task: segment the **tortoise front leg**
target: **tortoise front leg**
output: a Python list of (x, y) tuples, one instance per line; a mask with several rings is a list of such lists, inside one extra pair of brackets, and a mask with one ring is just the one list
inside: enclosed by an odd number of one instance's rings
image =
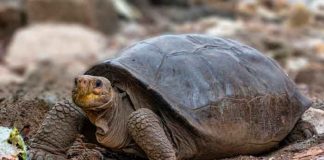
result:
[(32, 160), (35, 159), (65, 159), (65, 151), (72, 143), (75, 139), (77, 134), (79, 134), (83, 123), (86, 117), (75, 107), (70, 103), (66, 101), (62, 103), (57, 103), (47, 114), (40, 128), (37, 132), (32, 138), (30, 142), (29, 158)]
[(175, 151), (172, 145), (168, 139), (164, 131), (161, 123), (157, 115), (148, 109), (142, 108), (137, 110), (130, 115), (128, 122), (128, 130), (132, 137), (135, 141), (143, 150), (146, 154), (150, 160), (176, 160), (176, 156)]

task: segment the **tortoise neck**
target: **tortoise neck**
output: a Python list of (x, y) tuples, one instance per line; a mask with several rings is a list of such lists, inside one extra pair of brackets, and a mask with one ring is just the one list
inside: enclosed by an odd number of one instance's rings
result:
[(86, 111), (86, 113), (92, 123), (97, 127), (96, 132), (96, 137), (98, 142), (103, 145), (109, 148), (114, 149), (120, 149), (126, 146), (130, 143), (131, 139), (130, 135), (128, 134), (127, 127), (128, 116), (133, 112), (133, 110), (125, 96), (115, 91), (114, 91), (111, 103), (107, 103), (108, 106), (101, 106), (102, 110)]

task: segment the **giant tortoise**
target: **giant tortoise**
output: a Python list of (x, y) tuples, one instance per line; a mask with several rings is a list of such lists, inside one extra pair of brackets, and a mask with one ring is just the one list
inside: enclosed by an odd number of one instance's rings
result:
[[(72, 92), (73, 101), (81, 110), (69, 103), (56, 105), (48, 114), (41, 127), (30, 144), (33, 151), (31, 157), (45, 157), (60, 153), (59, 148), (68, 147), (73, 141), (76, 134), (83, 130), (80, 126), (85, 121), (82, 115), (84, 114), (96, 128), (95, 135), (96, 141), (106, 148), (148, 158), (152, 160), (169, 159), (212, 159), (245, 154), (257, 154), (271, 150), (279, 144), (292, 130), (304, 111), (310, 107), (311, 101), (300, 93), (294, 83), (274, 60), (264, 55), (255, 49), (241, 43), (232, 40), (202, 35), (189, 34), (185, 35), (168, 35), (156, 37), (139, 42), (123, 50), (119, 56), (96, 65), (75, 79), (75, 86)], [(82, 127), (89, 128), (89, 123)]]

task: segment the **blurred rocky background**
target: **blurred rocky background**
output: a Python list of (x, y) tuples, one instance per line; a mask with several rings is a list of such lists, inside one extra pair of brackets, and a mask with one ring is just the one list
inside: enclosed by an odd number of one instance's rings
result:
[[(69, 100), (74, 76), (83, 73), (89, 66), (106, 59), (116, 56), (121, 49), (143, 39), (162, 34), (199, 33), (216, 36), (231, 38), (250, 45), (265, 54), (277, 60), (305, 94), (311, 97), (315, 102), (313, 107), (319, 109), (323, 117), (316, 117), (323, 122), (324, 116), (324, 57), (324, 0), (319, 0), (0, 0), (0, 126), (23, 128), (29, 127), (28, 132), (21, 133), (27, 140), (38, 128), (46, 112), (58, 101)], [(310, 159), (318, 157), (324, 154), (324, 148), (323, 141), (317, 141), (315, 145), (309, 145), (306, 141), (301, 150), (293, 151), (284, 149), (269, 155), (262, 155), (258, 157), (248, 156), (239, 157), (235, 159), (260, 159), (264, 158), (281, 159)]]

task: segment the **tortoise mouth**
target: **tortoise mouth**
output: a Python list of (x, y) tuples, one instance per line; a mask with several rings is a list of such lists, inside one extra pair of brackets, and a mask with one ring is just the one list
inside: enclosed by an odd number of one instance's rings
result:
[(75, 104), (79, 106), (80, 108), (84, 109), (99, 108), (97, 107), (102, 108), (102, 106), (110, 102), (112, 98), (110, 95), (111, 94), (106, 94), (95, 92), (81, 92), (77, 89), (72, 91), (72, 98)]

